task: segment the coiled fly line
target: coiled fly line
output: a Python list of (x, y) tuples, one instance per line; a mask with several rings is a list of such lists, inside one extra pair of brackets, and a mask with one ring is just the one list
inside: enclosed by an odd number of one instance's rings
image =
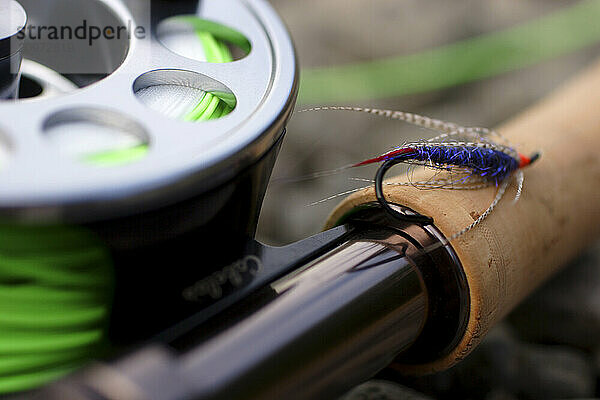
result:
[[(29, 390), (56, 379), (77, 369), (94, 358), (104, 355), (110, 348), (107, 336), (114, 289), (114, 274), (110, 251), (102, 241), (91, 232), (83, 228), (66, 226), (29, 226), (0, 222), (0, 394)], [(233, 56), (223, 37), (245, 46), (247, 39), (242, 40), (217, 24), (211, 24), (193, 17), (182, 17), (183, 22), (191, 24), (207, 62), (221, 63), (233, 61)], [(177, 117), (188, 122), (201, 122), (223, 117), (233, 110), (236, 101), (226, 95), (202, 92), (201, 96), (186, 100), (191, 106)], [(142, 157), (148, 150), (148, 144), (138, 144), (126, 147), (84, 155), (84, 161), (100, 166), (113, 166), (132, 162)], [(202, 30), (208, 26), (210, 31)]]

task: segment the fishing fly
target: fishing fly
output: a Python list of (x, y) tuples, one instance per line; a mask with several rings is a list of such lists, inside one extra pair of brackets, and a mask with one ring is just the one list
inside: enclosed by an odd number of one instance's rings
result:
[[(397, 220), (427, 224), (433, 223), (432, 218), (421, 215), (406, 215), (395, 210), (386, 199), (383, 186), (393, 185), (406, 186), (410, 185), (423, 189), (441, 189), (476, 190), (495, 185), (497, 189), (496, 196), (486, 210), (471, 224), (449, 238), (453, 240), (475, 228), (491, 214), (503, 197), (512, 179), (516, 179), (517, 189), (514, 201), (518, 201), (522, 193), (524, 181), (523, 169), (533, 163), (541, 156), (537, 153), (527, 156), (520, 153), (503, 137), (496, 131), (479, 127), (465, 127), (457, 124), (406, 112), (358, 107), (318, 107), (305, 110), (301, 112), (330, 110), (361, 112), (403, 121), (424, 128), (440, 133), (432, 138), (407, 143), (375, 157), (336, 170), (358, 167), (371, 164), (380, 163), (374, 182), (377, 201), (385, 211)], [(392, 167), (400, 163), (418, 165), (445, 173), (423, 181), (407, 182), (384, 182), (385, 175)], [(345, 194), (364, 189), (360, 188), (343, 193)]]

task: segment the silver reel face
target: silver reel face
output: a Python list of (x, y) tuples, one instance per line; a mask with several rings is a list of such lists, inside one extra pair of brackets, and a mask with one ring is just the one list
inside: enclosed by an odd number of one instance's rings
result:
[[(283, 24), (265, 0), (214, 0), (192, 1), (195, 16), (243, 35), (249, 43), (249, 52), (235, 53), (232, 62), (206, 62), (201, 52), (189, 51), (190, 32), (173, 25), (173, 15), (156, 15), (148, 0), (20, 0), (29, 17), (29, 26), (80, 26), (84, 20), (114, 34), (118, 26), (128, 28), (125, 39), (90, 44), (89, 39), (37, 43), (25, 37), (22, 84), (35, 94), (32, 98), (0, 102), (0, 213), (26, 219), (61, 219), (76, 207), (80, 216), (89, 204), (95, 205), (90, 219), (107, 218), (160, 206), (215, 187), (231, 178), (265, 154), (280, 137), (295, 100), (297, 71), (293, 46)], [(226, 100), (234, 110), (218, 119), (194, 122), (180, 118), (182, 112), (194, 107), (194, 97), (208, 92)], [(87, 156), (120, 149), (140, 149), (139, 154), (128, 162), (106, 165), (91, 162)], [(137, 35), (143, 28), (145, 35)]]

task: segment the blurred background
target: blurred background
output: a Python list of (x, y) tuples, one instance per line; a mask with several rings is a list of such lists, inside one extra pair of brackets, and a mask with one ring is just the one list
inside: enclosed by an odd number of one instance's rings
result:
[[(297, 46), (302, 74), (298, 109), (322, 105), (351, 105), (409, 111), (469, 126), (494, 127), (525, 109), (573, 76), (600, 55), (600, 1), (498, 0), (403, 0), (399, 1), (379, 0), (271, 0), (288, 26)], [(539, 399), (600, 398), (600, 246), (596, 246), (523, 304), (464, 363), (445, 373), (415, 380), (401, 377), (389, 370), (348, 394), (347, 399)], [(286, 183), (286, 179), (332, 169), (373, 156), (411, 139), (428, 137), (432, 134), (400, 122), (347, 112), (314, 112), (294, 115), (263, 208), (259, 229), (259, 239), (271, 244), (285, 244), (319, 232), (328, 214), (342, 198), (311, 206), (312, 202), (364, 185), (348, 179), (352, 177), (374, 178), (375, 169), (365, 168), (323, 178)]]
[[(493, 127), (515, 115), (549, 93), (600, 55), (600, 1), (501, 0), (395, 0), (373, 0), (368, 2), (357, 0), (271, 0), (273, 5), (287, 24), (297, 49), (302, 73), (300, 95), (296, 110), (319, 105), (352, 105), (383, 108), (413, 112), (469, 126)], [(313, 206), (307, 205), (334, 194), (365, 185), (348, 179), (357, 176), (372, 179), (376, 170), (366, 167), (335, 176), (298, 182), (283, 183), (277, 179), (299, 177), (319, 171), (329, 170), (379, 154), (410, 139), (430, 137), (431, 133), (400, 122), (350, 112), (315, 112), (293, 115), (263, 209), (259, 230), (260, 239), (272, 244), (289, 243), (320, 231), (327, 216), (340, 199)]]

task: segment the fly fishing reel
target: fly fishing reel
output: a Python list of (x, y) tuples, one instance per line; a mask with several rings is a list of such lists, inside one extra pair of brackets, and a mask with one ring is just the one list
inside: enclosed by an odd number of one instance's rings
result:
[[(27, 12), (28, 24), (22, 31), (25, 86), (37, 86), (40, 98), (3, 102), (0, 107), (1, 128), (7, 156), (0, 173), (0, 204), (5, 215), (38, 221), (44, 215), (50, 220), (88, 221), (106, 219), (155, 209), (222, 185), (266, 155), (280, 139), (296, 93), (296, 68), (293, 48), (285, 29), (265, 1), (177, 1), (55, 0), (41, 4), (37, 1), (25, 0), (20, 2)], [(201, 109), (207, 96), (211, 98), (210, 109)], [(22, 93), (26, 97), (34, 97), (35, 93)]]
[(31, 389), (73, 370), (87, 360), (104, 354), (99, 348), (108, 341), (115, 346), (128, 346), (155, 334), (194, 312), (196, 306), (182, 298), (183, 289), (235, 258), (254, 234), (264, 193), (297, 93), (297, 71), (294, 50), (284, 25), (264, 0), (21, 0), (0, 0), (0, 231), (0, 257), (11, 269), (0, 273), (0, 297), (14, 299), (0, 324), (16, 335), (0, 339), (10, 347), (10, 370), (0, 370), (0, 394)]

